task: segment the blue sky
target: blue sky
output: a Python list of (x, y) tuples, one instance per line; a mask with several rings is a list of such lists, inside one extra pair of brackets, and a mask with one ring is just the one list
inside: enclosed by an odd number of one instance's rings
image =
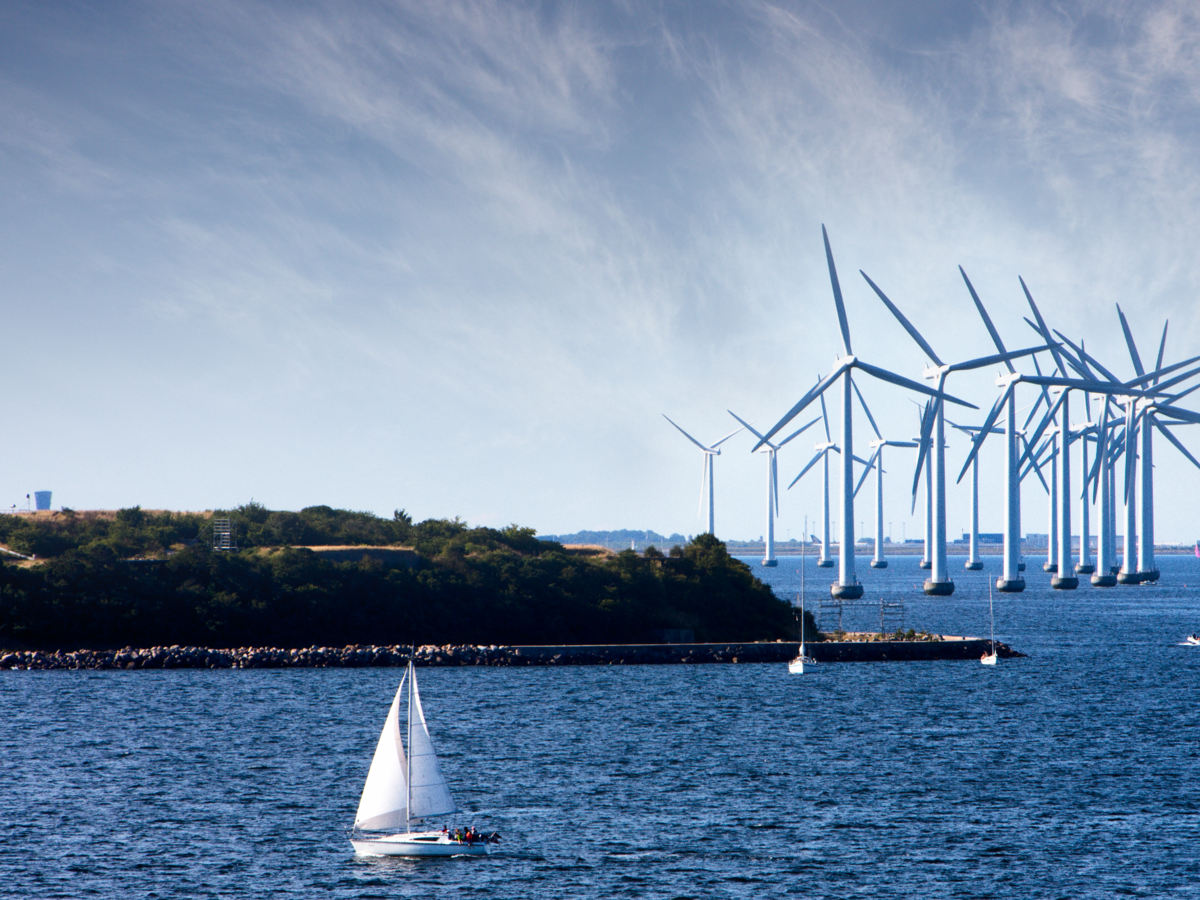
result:
[[(0, 12), (0, 270), (8, 440), (0, 457), (0, 505), (19, 504), (32, 489), (54, 489), (56, 506), (209, 508), (256, 500), (280, 509), (316, 504), (535, 527), (541, 532), (627, 527), (696, 533), (700, 457), (660, 414), (709, 441), (731, 430), (726, 408), (769, 427), (831, 363), (840, 346), (819, 232), (826, 223), (839, 267), (858, 355), (916, 378), (926, 361), (856, 275), (866, 270), (947, 359), (984, 355), (992, 348), (956, 270), (965, 266), (1011, 348), (1033, 342), (1017, 277), (1023, 275), (1052, 326), (1079, 337), (1118, 374), (1132, 375), (1114, 307), (1126, 309), (1145, 357), (1169, 318), (1168, 361), (1198, 353), (1200, 19), (1188, 3), (925, 3), (912, 10), (885, 3), (84, 3), (10, 3)], [(717, 533), (746, 539), (763, 534), (764, 466), (739, 435), (717, 462)], [(1160, 439), (1157, 458), (1159, 540), (1194, 540), (1200, 475)], [(886, 432), (909, 437), (916, 408), (896, 390), (864, 379), (861, 386)], [(905, 496), (910, 464), (895, 453), (887, 514), (895, 540), (920, 529)], [(808, 478), (782, 498), (781, 537), (820, 511), (817, 483)], [(975, 373), (951, 386), (986, 410), (996, 395), (992, 373)], [(984, 481), (983, 530), (1000, 531), (1000, 487)], [(780, 455), (785, 484), (812, 454), (806, 436)], [(1043, 499), (1027, 487), (1024, 530), (1045, 531)], [(968, 525), (969, 495), (950, 494), (950, 531)]]

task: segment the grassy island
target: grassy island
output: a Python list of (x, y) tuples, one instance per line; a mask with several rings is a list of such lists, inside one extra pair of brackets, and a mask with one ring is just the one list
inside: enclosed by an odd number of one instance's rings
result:
[[(34, 561), (7, 555), (0, 569), (0, 648), (94, 648), (162, 645), (303, 647), (318, 644), (585, 644), (646, 642), (662, 629), (691, 629), (697, 642), (787, 639), (795, 633), (794, 612), (713, 536), (702, 535), (665, 553), (650, 547), (644, 555), (585, 550), (538, 539), (530, 528), (473, 528), (458, 519), (415, 522), (401, 509), (390, 519), (317, 505), (297, 512), (273, 511), (253, 502), (232, 510), (213, 513), (152, 512), (135, 507), (110, 513), (90, 512), (0, 516), (0, 544)], [(240, 550), (233, 552), (212, 550), (213, 518), (231, 518)]]

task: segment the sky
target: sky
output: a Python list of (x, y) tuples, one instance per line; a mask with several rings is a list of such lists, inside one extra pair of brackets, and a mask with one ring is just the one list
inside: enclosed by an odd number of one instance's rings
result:
[[(1018, 275), (1024, 278), (1045, 317), (1125, 378), (1134, 375), (1115, 309), (1125, 309), (1142, 357), (1153, 359), (1167, 319), (1166, 361), (1200, 354), (1200, 152), (1200, 13), (1188, 2), (947, 3), (579, 2), (28, 2), (10, 0), (0, 11), (0, 308), (5, 343), (0, 365), (8, 422), (0, 456), (0, 508), (22, 505), (31, 490), (54, 490), (54, 507), (223, 509), (253, 500), (281, 510), (317, 505), (561, 532), (626, 528), (698, 534), (702, 454), (662, 418), (664, 413), (707, 444), (735, 428), (729, 409), (763, 429), (773, 426), (842, 351), (820, 233), (827, 226), (842, 284), (856, 355), (918, 380), (927, 360), (860, 278), (868, 273), (948, 362), (993, 352), (957, 269), (968, 272), (1009, 348), (1036, 345)], [(727, 441), (714, 467), (718, 536), (751, 540), (765, 533), (766, 465), (744, 432)], [(1200, 473), (1160, 438), (1155, 453), (1158, 541), (1200, 538)], [(920, 534), (922, 517), (910, 511), (912, 452), (896, 450), (887, 462), (886, 526), (894, 541)], [(863, 376), (857, 380), (885, 437), (911, 438), (918, 409), (903, 390)], [(796, 537), (821, 511), (816, 471), (782, 494), (778, 537)], [(982, 450), (981, 530), (1002, 530), (1001, 446)], [(994, 368), (953, 376), (947, 389), (981, 407), (952, 420), (978, 423), (997, 395)], [(808, 462), (818, 425), (779, 453), (783, 486)], [(1044, 491), (1025, 485), (1023, 531), (1046, 532)], [(968, 479), (949, 493), (949, 533), (969, 527)], [(956, 476), (969, 445), (952, 435), (947, 465)], [(870, 426), (855, 412), (856, 451), (863, 456)], [(855, 516), (870, 531), (873, 504), (861, 502)], [(1177, 434), (1199, 456), (1196, 427)]]

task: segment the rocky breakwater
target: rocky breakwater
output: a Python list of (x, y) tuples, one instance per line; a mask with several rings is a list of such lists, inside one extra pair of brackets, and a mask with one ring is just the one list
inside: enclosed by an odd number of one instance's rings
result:
[[(799, 645), (793, 642), (763, 642), (759, 643), (522, 646), (500, 645), (425, 645), (415, 648), (399, 645), (358, 645), (291, 649), (259, 647), (220, 649), (174, 645), (139, 649), (55, 651), (0, 651), (0, 669), (23, 670), (83, 670), (318, 668), (396, 667), (406, 665), (410, 655), (418, 666), (532, 666), (648, 664), (781, 663), (795, 657)], [(882, 661), (978, 658), (988, 641), (958, 638), (928, 641), (855, 640), (808, 643), (809, 654), (821, 662)], [(1002, 658), (1023, 655), (998, 642), (997, 649)]]

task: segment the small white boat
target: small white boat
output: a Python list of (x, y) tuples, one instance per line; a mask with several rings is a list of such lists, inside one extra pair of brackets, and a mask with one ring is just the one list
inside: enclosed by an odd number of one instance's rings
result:
[(816, 660), (806, 655), (805, 644), (805, 614), (804, 579), (805, 559), (802, 548), (802, 588), (800, 597), (801, 601), (801, 614), (800, 643), (797, 656), (788, 663), (789, 674), (804, 674), (805, 665), (816, 665)]
[(998, 659), (995, 645), (994, 634), (994, 620), (993, 597), (991, 584), (989, 580), (989, 611), (991, 635), (990, 642), (990, 652), (985, 652), (981, 657), (981, 664), (993, 666), (997, 665)]
[[(425, 830), (422, 826), (425, 819), (453, 815), (458, 811), (439, 766), (421, 704), (413, 665), (411, 660), (393, 701), (382, 731), (363, 790), (350, 841), (359, 855), (419, 857), (436, 856), (482, 855), (487, 853), (489, 844), (499, 840), (498, 835), (485, 836), (468, 829)], [(401, 736), (398, 710), (408, 681), (407, 754)]]
[(1200, 646), (1200, 636), (1193, 633), (1185, 638), (1181, 645), (1186, 646)]

